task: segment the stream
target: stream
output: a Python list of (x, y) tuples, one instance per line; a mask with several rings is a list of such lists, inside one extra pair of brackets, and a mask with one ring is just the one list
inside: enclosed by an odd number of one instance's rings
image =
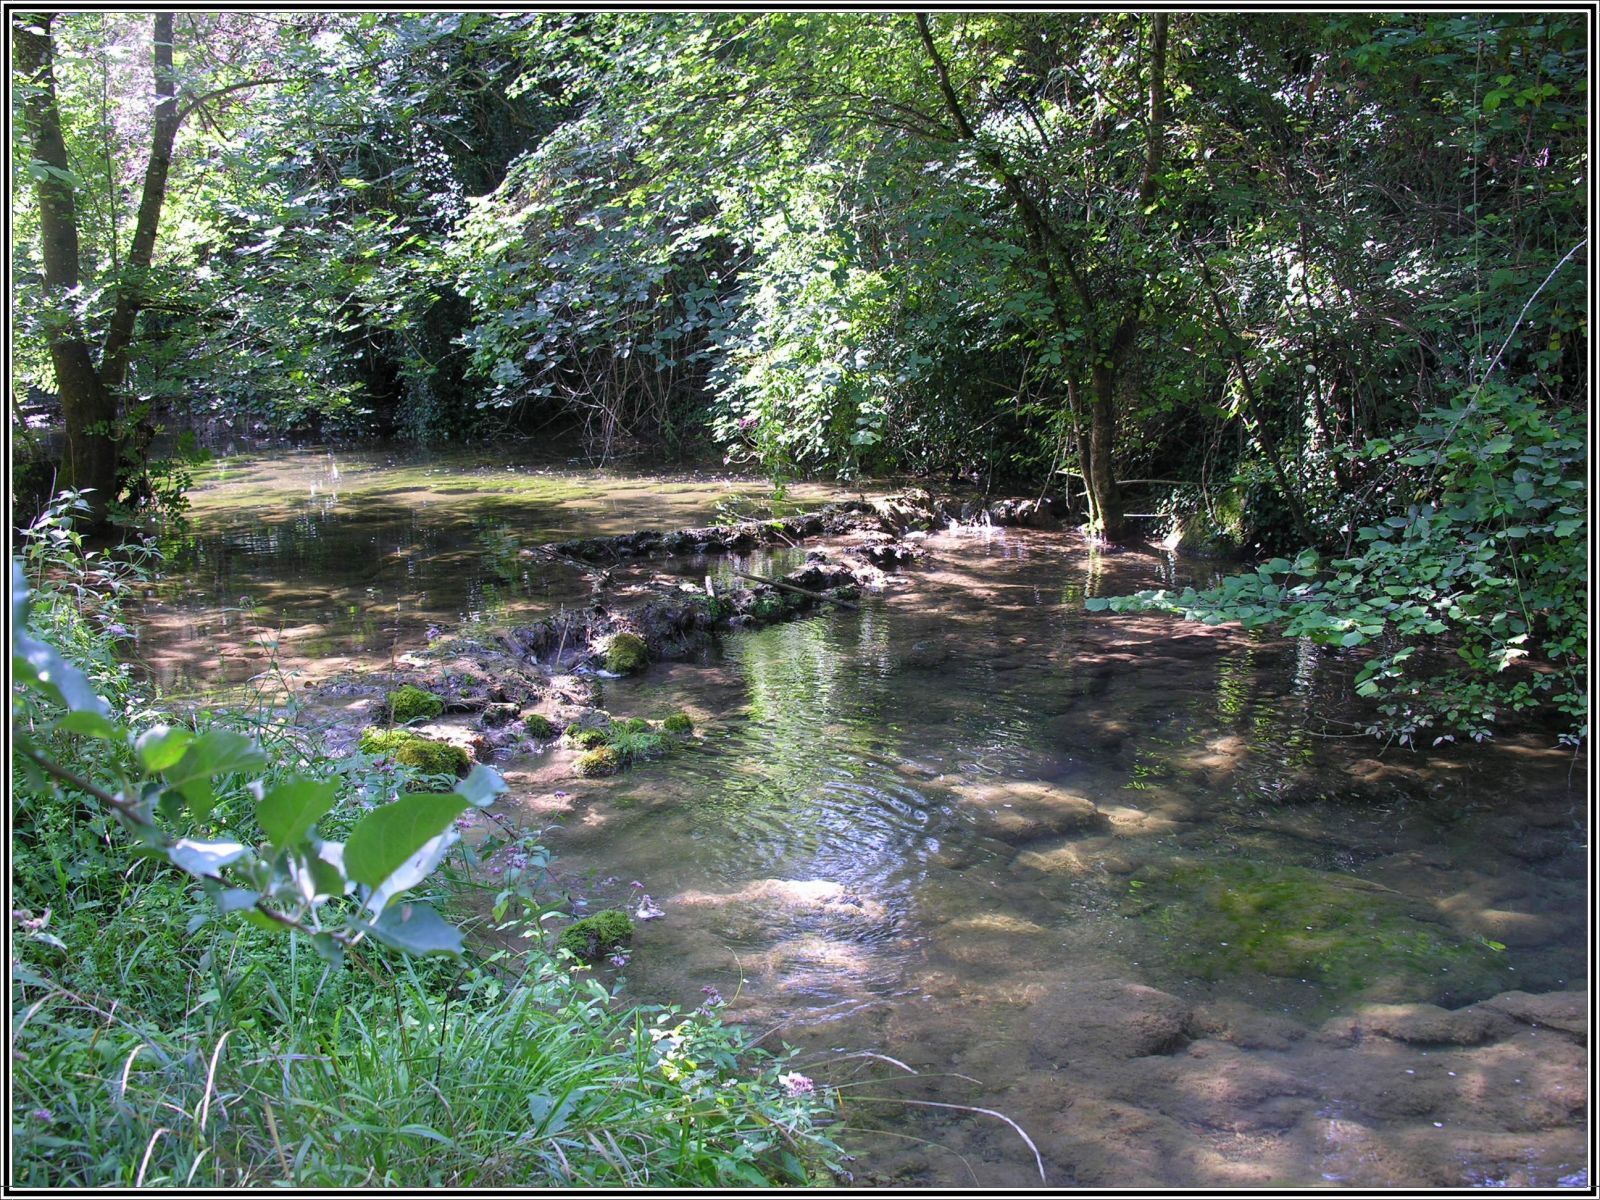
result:
[[(699, 1006), (714, 988), (728, 1018), (800, 1050), (794, 1069), (841, 1088), (854, 1183), (890, 1187), (1039, 1187), (1138, 1187), (1587, 1187), (1587, 791), (1584, 762), (1532, 735), (1412, 752), (1367, 738), (1349, 692), (1356, 657), (1229, 628), (1083, 611), (1083, 598), (1206, 580), (1213, 568), (1146, 551), (1094, 552), (1073, 532), (955, 526), (921, 538), (922, 555), (860, 604), (725, 637), (698, 658), (603, 682), (603, 704), (614, 716), (692, 714), (695, 746), (608, 779), (575, 779), (564, 751), (520, 746), (494, 761), (511, 785), (500, 811), (543, 834), (580, 912), (653, 899), (666, 916), (639, 924), (626, 965), (599, 968), (626, 1000)], [(728, 476), (631, 473), (447, 456), (311, 451), (229, 457), (203, 472), (193, 496), (193, 529), (140, 614), (138, 658), (171, 693), (227, 696), (380, 668), (443, 626), (512, 624), (585, 602), (587, 583), (523, 553), (550, 539), (687, 525), (757, 509), (769, 486)], [(804, 560), (803, 546), (719, 561), (685, 558), (650, 565), (693, 582), (734, 569), (776, 575)], [(850, 491), (791, 487), (789, 503), (815, 506)]]

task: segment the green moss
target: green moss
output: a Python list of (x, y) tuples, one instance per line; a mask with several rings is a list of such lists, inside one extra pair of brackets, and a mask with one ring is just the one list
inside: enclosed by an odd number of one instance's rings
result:
[(548, 718), (538, 713), (532, 713), (524, 719), (524, 728), (528, 735), (536, 739), (547, 740), (556, 736), (556, 728)]
[(645, 666), (648, 661), (648, 648), (643, 638), (631, 633), (618, 633), (611, 638), (606, 649), (606, 669), (615, 674), (627, 674), (635, 672)]
[(633, 935), (633, 923), (627, 915), (619, 910), (604, 910), (577, 921), (562, 933), (558, 941), (558, 947), (581, 959), (592, 961), (628, 943)]
[(1369, 1000), (1467, 1003), (1502, 990), (1512, 982), (1502, 955), (1415, 912), (1405, 897), (1356, 877), (1295, 867), (1240, 863), (1184, 863), (1142, 873), (1127, 912), (1149, 922), (1161, 935), (1168, 956), (1184, 973), (1210, 979), (1250, 974), (1316, 982), (1324, 987), (1331, 1003), (1357, 995)]
[(662, 727), (665, 732), (675, 734), (685, 734), (692, 733), (694, 728), (691, 716), (682, 710), (674, 712), (666, 717), (662, 723)]
[(750, 611), (752, 616), (761, 621), (771, 621), (782, 615), (784, 611), (784, 604), (782, 598), (775, 594), (758, 595), (753, 602)]
[(599, 777), (615, 774), (622, 766), (622, 757), (617, 750), (609, 746), (600, 746), (586, 752), (577, 759), (575, 766), (576, 773), (583, 777)]
[(630, 717), (614, 723), (612, 727), (613, 733), (636, 734), (650, 732), (650, 723), (642, 718)]
[(569, 731), (569, 736), (573, 743), (582, 749), (591, 750), (604, 746), (608, 740), (608, 730), (600, 728), (581, 729), (575, 732)]
[(445, 774), (466, 775), (472, 761), (465, 750), (441, 741), (425, 738), (405, 730), (369, 728), (362, 733), (359, 744), (361, 750), (368, 753), (385, 755), (402, 764), (428, 774)]
[(405, 724), (417, 719), (429, 719), (439, 716), (444, 710), (444, 701), (438, 695), (409, 684), (387, 693), (386, 702), (391, 722)]

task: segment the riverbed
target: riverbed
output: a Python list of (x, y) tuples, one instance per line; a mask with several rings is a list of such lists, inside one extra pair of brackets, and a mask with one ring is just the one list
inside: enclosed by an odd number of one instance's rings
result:
[[(1072, 531), (952, 526), (918, 539), (922, 555), (860, 604), (724, 638), (698, 657), (602, 684), (614, 716), (691, 713), (695, 746), (605, 781), (573, 779), (559, 750), (512, 746), (495, 761), (512, 787), (500, 811), (546, 833), (563, 885), (587, 911), (649, 897), (666, 915), (640, 924), (627, 965), (601, 969), (627, 1000), (700, 1005), (714, 988), (729, 1018), (800, 1050), (795, 1069), (841, 1089), (854, 1182), (894, 1187), (1211, 1187), (1576, 1186), (1586, 1183), (1587, 780), (1582, 762), (1533, 734), (1415, 752), (1372, 740), (1349, 693), (1356, 658), (1296, 642), (1153, 617), (1086, 613), (1083, 599), (1207, 578), (1215, 568), (1146, 551), (1096, 552)], [(586, 471), (577, 467), (313, 451), (220, 463), (194, 492), (194, 530), (141, 627), (140, 655), (178, 693), (300, 686), (386, 665), (446, 627), (510, 625), (584, 602), (592, 579), (540, 565), (522, 552), (556, 538), (688, 525), (762, 510), (765, 485), (732, 477)], [(725, 562), (667, 561), (653, 568), (695, 579), (728, 567), (775, 574), (805, 555), (802, 547)], [(791, 488), (786, 504), (822, 504), (839, 489)]]

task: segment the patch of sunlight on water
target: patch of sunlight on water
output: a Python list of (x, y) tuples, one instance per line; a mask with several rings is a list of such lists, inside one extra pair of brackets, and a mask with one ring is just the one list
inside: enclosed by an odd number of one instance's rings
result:
[[(1001, 1108), (1040, 1137), (1060, 1181), (1196, 1185), (1326, 1182), (1308, 1148), (1318, 1097), (1370, 1086), (1368, 1059), (1310, 1069), (1313, 1029), (1365, 1004), (1430, 1001), (1454, 1008), (1513, 988), (1556, 989), (1584, 976), (1582, 846), (1541, 864), (1498, 851), (1484, 832), (1509, 786), (1553, 811), (1570, 805), (1561, 757), (1479, 756), (1471, 773), (1445, 774), (1420, 755), (1382, 775), (1375, 742), (1314, 735), (1342, 712), (1352, 660), (1295, 642), (1083, 614), (1077, 598), (1146, 586), (1151, 565), (1136, 555), (1078, 555), (1041, 534), (956, 530), (930, 539), (930, 555), (893, 591), (861, 607), (728, 638), (720, 663), (607, 684), (613, 712), (653, 716), (679, 706), (710, 713), (703, 750), (631, 772), (580, 803), (602, 808), (648, 795), (648, 818), (553, 835), (564, 862), (642, 879), (670, 916), (640, 931), (627, 994), (691, 1004), (704, 984), (738, 997), (733, 1014), (820, 1054), (840, 1044), (873, 1049), (945, 1076), (942, 1084), (879, 1083), (909, 1095)], [(1087, 981), (1161, 989), (1228, 1030), (1214, 1076), (1184, 1056), (1049, 1067), (1039, 1048), (1053, 1000)], [(901, 1115), (883, 1119), (987, 1165), (986, 1185), (1027, 1183), (1004, 1127)], [(877, 1183), (959, 1184), (963, 1169), (946, 1155), (901, 1153), (869, 1140), (856, 1148)], [(1478, 905), (1514, 892), (1522, 909), (1553, 915), (1540, 942), (1497, 951), (1487, 945)], [(1405, 1181), (1411, 1167), (1361, 1113), (1363, 1148), (1341, 1178), (1374, 1187)], [(1113, 1126), (1138, 1111), (1164, 1152), (1106, 1156)], [(1064, 1083), (1099, 1140), (1060, 1122)], [(1426, 1170), (1465, 1177), (1461, 1157), (1428, 1153)], [(1205, 1111), (1204, 1123), (1186, 1126), (1176, 1094)], [(1440, 905), (1443, 878), (1475, 899)], [(949, 1079), (950, 1070), (984, 1079), (978, 1088)], [(1548, 1138), (1523, 1149), (1553, 1155)]]

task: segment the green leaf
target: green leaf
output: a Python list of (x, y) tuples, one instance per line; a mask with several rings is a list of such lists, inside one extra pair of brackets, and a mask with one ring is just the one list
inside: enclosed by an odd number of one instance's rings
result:
[(330, 810), (337, 798), (338, 782), (306, 779), (294, 779), (273, 789), (264, 796), (257, 805), (257, 820), (275, 852), (301, 840), (316, 821)]
[(140, 735), (134, 745), (140, 761), (147, 772), (155, 773), (165, 771), (180, 760), (195, 736), (193, 732), (183, 728), (158, 725)]
[(240, 843), (231, 841), (202, 841), (184, 838), (179, 840), (170, 847), (167, 856), (174, 865), (197, 877), (217, 877), (222, 868), (240, 860), (250, 853), (249, 848)]
[(14, 683), (29, 690), (40, 691), (60, 705), (73, 711), (85, 711), (108, 717), (111, 713), (110, 705), (95, 693), (87, 678), (66, 660), (51, 646), (28, 635), (18, 623), (14, 622), (12, 628), (12, 654)]
[(405, 795), (363, 817), (345, 843), (344, 862), (346, 874), (356, 882), (375, 887), (383, 883), (397, 867), (450, 824), (468, 805), (467, 799), (458, 793)]
[(441, 955), (460, 957), (463, 949), (463, 936), (459, 930), (445, 921), (430, 907), (424, 904), (408, 902), (389, 908), (375, 923), (363, 926), (375, 939), (404, 952), (420, 956)]
[(85, 710), (79, 710), (68, 713), (55, 723), (55, 728), (62, 731), (109, 741), (118, 741), (121, 735), (121, 729), (107, 718), (97, 713)]
[(478, 807), (486, 807), (493, 803), (496, 798), (508, 790), (505, 782), (500, 773), (493, 768), (481, 765), (474, 765), (467, 777), (456, 784), (452, 791), (462, 796), (472, 805)]
[(256, 770), (265, 766), (265, 756), (251, 738), (226, 730), (214, 730), (196, 738), (178, 763), (165, 773), (169, 784), (183, 794), (196, 820), (204, 821), (212, 809), (215, 795), (213, 781), (215, 776), (228, 773)]
[(260, 898), (260, 893), (244, 888), (228, 888), (221, 891), (216, 900), (220, 910), (223, 914), (253, 908)]

